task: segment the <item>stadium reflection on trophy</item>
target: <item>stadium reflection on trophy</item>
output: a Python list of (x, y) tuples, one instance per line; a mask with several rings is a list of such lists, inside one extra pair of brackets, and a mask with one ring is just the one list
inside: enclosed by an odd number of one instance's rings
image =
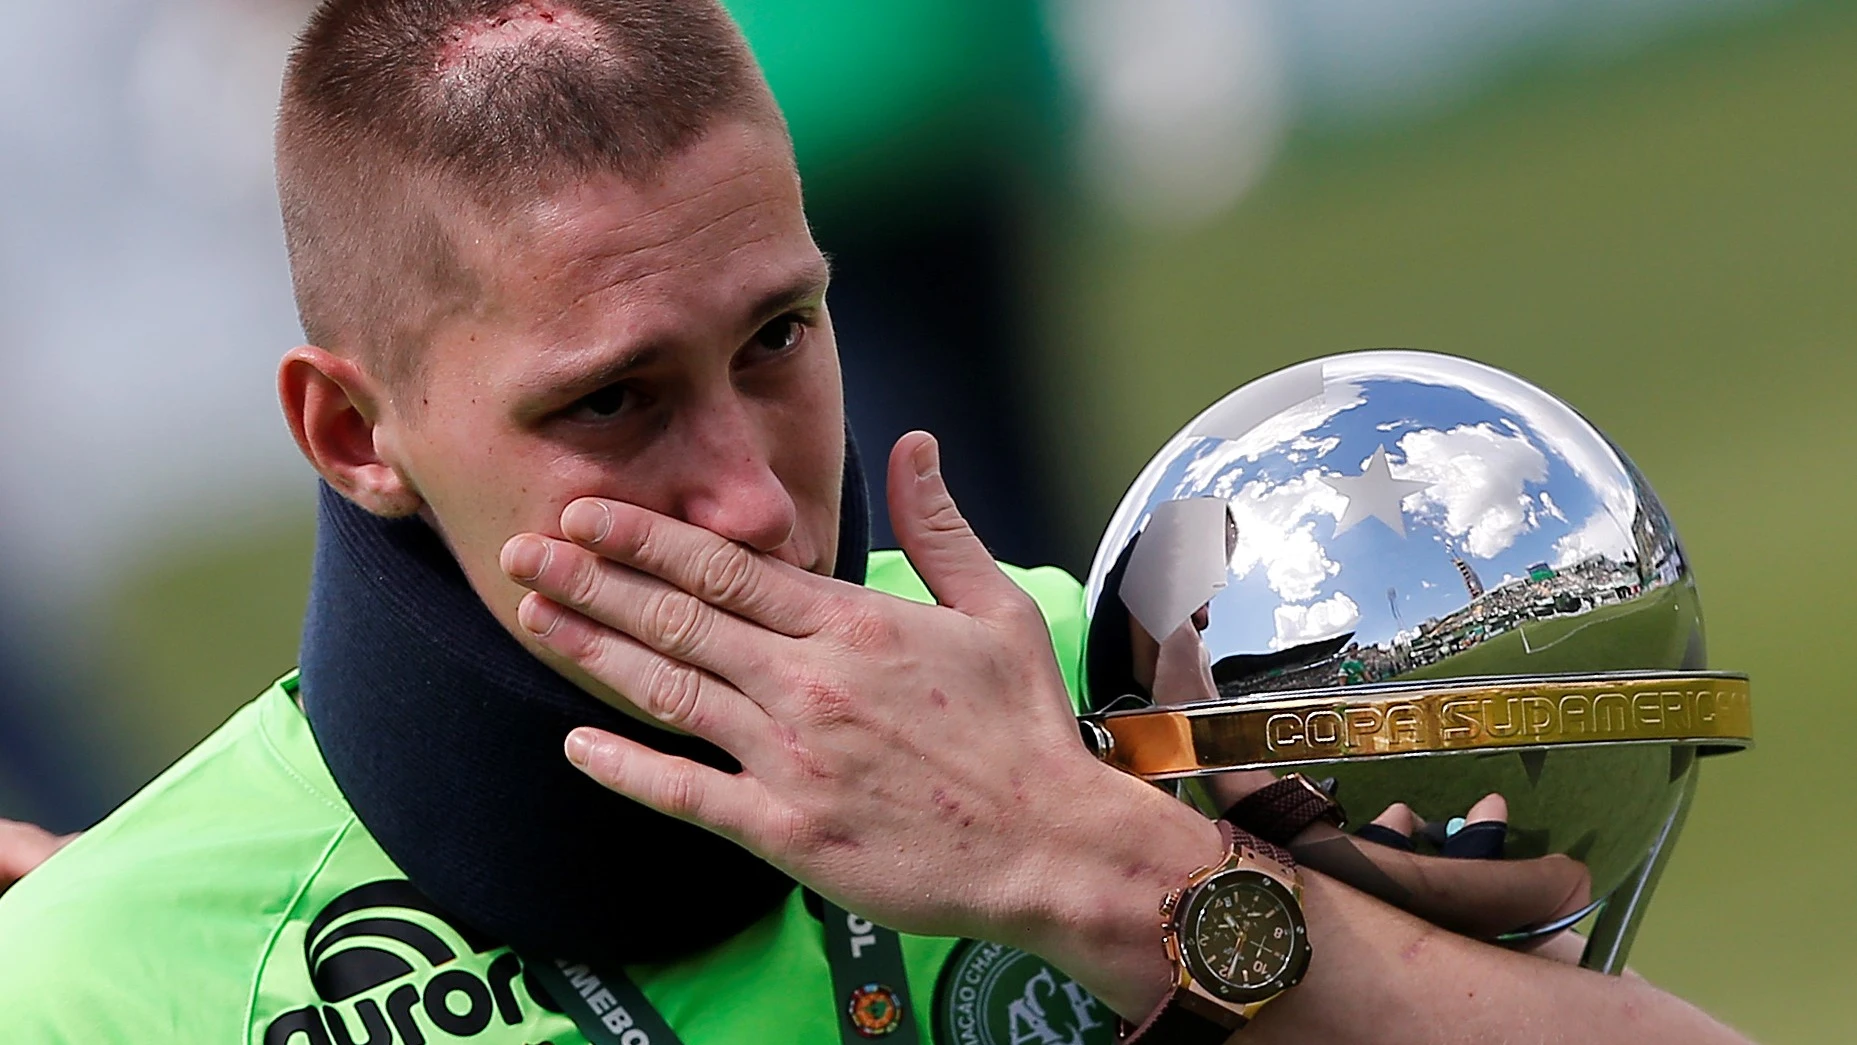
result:
[[(1560, 853), (1585, 865), (1592, 899), (1546, 924), (1521, 926), (1501, 939), (1523, 945), (1590, 918), (1583, 965), (1618, 972), (1696, 788), (1699, 756), (1747, 747), (1752, 727), (1746, 677), (1707, 671), (1702, 618), (1694, 580), (1670, 519), (1641, 474), (1603, 434), (1563, 402), (1515, 376), (1465, 359), (1412, 351), (1375, 350), (1305, 362), (1244, 385), (1195, 418), (1146, 466), (1116, 511), (1089, 574), (1085, 735), (1105, 761), (1151, 780), (1179, 780), (1299, 769), (1325, 779), (1356, 826), (1402, 802), (1419, 821), (1443, 829), (1493, 793), (1507, 803), (1502, 858), (1519, 861)], [(1443, 832), (1420, 832), (1419, 852), (1440, 851)]]

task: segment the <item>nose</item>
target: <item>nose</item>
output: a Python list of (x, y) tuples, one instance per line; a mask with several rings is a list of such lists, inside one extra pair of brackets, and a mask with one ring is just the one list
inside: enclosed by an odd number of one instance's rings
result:
[(771, 441), (742, 403), (731, 398), (730, 402), (720, 403), (689, 418), (690, 426), (684, 443), (686, 451), (678, 465), (683, 478), (679, 513), (686, 521), (766, 553), (777, 553), (790, 543), (797, 525), (797, 508), (790, 494), (772, 466)]

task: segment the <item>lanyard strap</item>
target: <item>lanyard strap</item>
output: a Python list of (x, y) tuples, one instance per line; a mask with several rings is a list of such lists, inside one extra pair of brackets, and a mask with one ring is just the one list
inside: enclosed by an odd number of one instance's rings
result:
[[(843, 1045), (860, 1045), (876, 1039), (891, 1039), (898, 1045), (919, 1045), (921, 1038), (913, 1006), (908, 997), (907, 975), (899, 935), (822, 900), (821, 910), (837, 1025)], [(525, 959), (525, 970), (533, 975), (591, 1045), (683, 1045), (680, 1039), (640, 988), (618, 966), (599, 968), (570, 962)]]
[(916, 1014), (908, 996), (907, 974), (899, 935), (828, 902), (822, 902), (821, 911), (834, 997), (839, 1000), (838, 1023), (842, 1045), (861, 1045), (873, 1039), (890, 1039), (900, 1045), (921, 1043)]
[(542, 959), (524, 962), (525, 970), (536, 978), (591, 1045), (683, 1045), (678, 1037), (636, 984), (617, 967), (597, 971), (586, 965)]

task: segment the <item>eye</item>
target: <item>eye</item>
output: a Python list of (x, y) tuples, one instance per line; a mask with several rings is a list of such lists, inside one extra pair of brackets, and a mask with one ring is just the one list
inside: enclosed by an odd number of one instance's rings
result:
[(580, 399), (569, 408), (568, 415), (571, 419), (585, 421), (607, 420), (617, 416), (636, 400), (636, 394), (621, 383), (604, 387)]
[(779, 355), (791, 350), (799, 344), (804, 336), (806, 325), (798, 315), (789, 313), (772, 320), (759, 329), (752, 338), (754, 346), (764, 354)]

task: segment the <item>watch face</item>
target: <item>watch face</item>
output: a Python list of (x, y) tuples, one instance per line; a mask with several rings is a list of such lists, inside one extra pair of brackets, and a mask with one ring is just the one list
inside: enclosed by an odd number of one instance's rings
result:
[(1301, 906), (1292, 892), (1279, 881), (1260, 872), (1241, 868), (1215, 875), (1200, 886), (1183, 907), (1177, 925), (1181, 954), (1195, 980), (1221, 999), (1244, 1003), (1264, 1000), (1299, 982), (1307, 967), (1309, 952)]

